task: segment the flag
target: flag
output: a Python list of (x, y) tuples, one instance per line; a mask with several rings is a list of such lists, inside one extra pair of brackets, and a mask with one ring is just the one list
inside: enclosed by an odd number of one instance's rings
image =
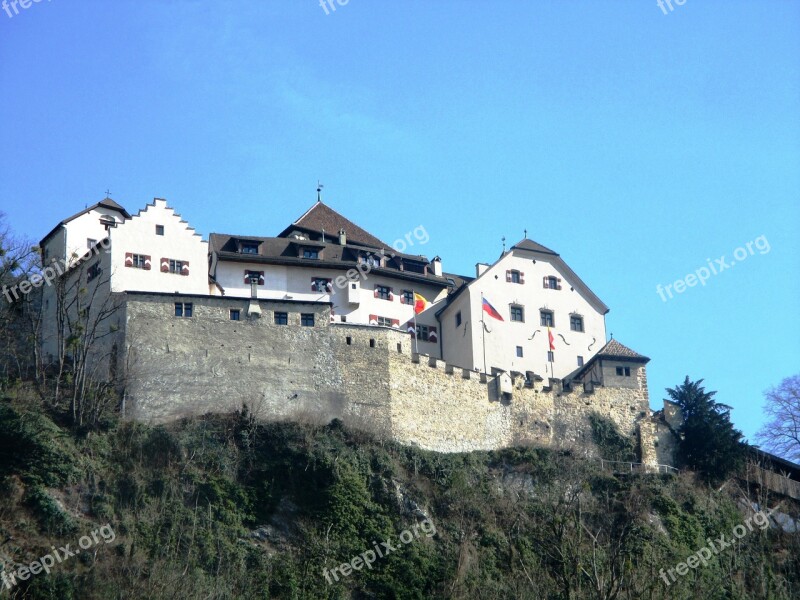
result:
[(424, 297), (414, 291), (414, 310), (415, 314), (419, 314), (425, 310), (427, 306), (427, 303)]
[(492, 317), (503, 322), (504, 320), (502, 317), (494, 307), (484, 298), (482, 298), (482, 309), (488, 314)]
[(549, 348), (551, 352), (555, 350), (554, 341), (554, 337), (552, 333), (548, 327)]

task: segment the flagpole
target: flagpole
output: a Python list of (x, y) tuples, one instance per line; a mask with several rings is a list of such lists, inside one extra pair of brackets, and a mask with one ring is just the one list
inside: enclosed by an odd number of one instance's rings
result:
[(412, 295), (413, 301), (412, 306), (412, 310), (414, 314), (413, 318), (414, 324), (414, 336), (415, 354), (418, 354), (418, 339), (419, 333), (418, 331), (416, 315), (417, 315), (416, 306), (416, 292), (412, 288)]
[(481, 292), (481, 296), (482, 302), (481, 311), (482, 319), (481, 317), (482, 333), (483, 356), (484, 370), (484, 374), (487, 374), (486, 354), (485, 341), (485, 333), (486, 329), (483, 316), (484, 312), (483, 299), (483, 292)]

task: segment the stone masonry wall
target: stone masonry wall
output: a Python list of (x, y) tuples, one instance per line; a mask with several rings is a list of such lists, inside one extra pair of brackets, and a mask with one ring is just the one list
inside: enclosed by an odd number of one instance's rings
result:
[[(127, 416), (146, 421), (161, 422), (192, 415), (234, 411), (246, 404), (258, 417), (267, 420), (298, 420), (324, 423), (338, 417), (349, 424), (421, 448), (443, 452), (497, 449), (517, 444), (572, 448), (587, 456), (595, 454), (587, 415), (595, 411), (612, 418), (624, 434), (641, 438), (643, 451), (656, 445), (650, 428), (638, 429), (650, 416), (645, 389), (595, 387), (593, 393), (585, 393), (581, 387), (572, 390), (548, 389), (537, 383), (528, 388), (520, 378), (513, 382), (510, 393), (501, 393), (498, 379), (447, 365), (441, 361), (412, 353), (413, 341), (407, 333), (387, 328), (331, 323), (329, 305), (260, 300), (261, 317), (248, 319), (249, 299), (128, 293), (125, 305), (125, 340), (127, 368), (126, 396)], [(174, 302), (193, 302), (192, 318), (174, 317)], [(274, 324), (275, 310), (289, 313), (289, 325)], [(300, 326), (300, 313), (315, 314), (314, 327)], [(230, 320), (230, 309), (240, 309), (241, 321)], [(643, 366), (637, 379), (644, 380)]]

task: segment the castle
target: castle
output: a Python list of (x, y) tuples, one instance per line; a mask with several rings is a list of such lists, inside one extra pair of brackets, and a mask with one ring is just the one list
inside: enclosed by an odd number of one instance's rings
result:
[(648, 404), (646, 358), (605, 335), (605, 315), (609, 309), (554, 251), (526, 238), (504, 251), (494, 263), (477, 263), (474, 277), (443, 272), (442, 260), (404, 252), (429, 241), (422, 225), (390, 246), (319, 201), (274, 238), (211, 233), (207, 242), (161, 198), (132, 215), (110, 197), (58, 223), (40, 243), (44, 268), (59, 266), (57, 285), (44, 285), (41, 354), (53, 362), (66, 351), (64, 325), (72, 314), (94, 319), (93, 373), (120, 382), (126, 416), (160, 422), (189, 415), (236, 410), (245, 404), (262, 419), (336, 419), (379, 432), (401, 442), (443, 452), (498, 448), (525, 443), (592, 449), (588, 416), (595, 411), (613, 419), (622, 432), (637, 439), (643, 464), (671, 463), (671, 439), (666, 415), (654, 416)]

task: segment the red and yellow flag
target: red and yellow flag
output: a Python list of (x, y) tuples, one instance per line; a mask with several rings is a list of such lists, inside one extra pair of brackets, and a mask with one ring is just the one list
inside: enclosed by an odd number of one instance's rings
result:
[(414, 310), (415, 314), (419, 314), (425, 310), (427, 306), (427, 302), (424, 297), (419, 294), (415, 292), (414, 295)]

